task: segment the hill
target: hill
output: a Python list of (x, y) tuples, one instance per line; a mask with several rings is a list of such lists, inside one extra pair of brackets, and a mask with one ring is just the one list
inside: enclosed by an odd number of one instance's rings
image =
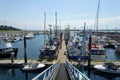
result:
[(11, 26), (4, 25), (0, 25), (0, 30), (20, 30), (22, 29), (15, 28)]

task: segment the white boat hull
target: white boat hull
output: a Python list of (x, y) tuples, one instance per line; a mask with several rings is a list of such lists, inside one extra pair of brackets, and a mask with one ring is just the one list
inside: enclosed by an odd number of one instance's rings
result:
[(24, 71), (32, 71), (40, 69), (46, 66), (44, 65), (46, 64), (41, 64), (43, 63), (39, 64), (36, 66), (35, 66), (31, 64), (29, 65), (30, 64), (24, 65), (25, 66), (21, 69)]
[(120, 70), (107, 69), (107, 68), (102, 65), (97, 65), (93, 66), (95, 70), (107, 73), (116, 74), (120, 74)]

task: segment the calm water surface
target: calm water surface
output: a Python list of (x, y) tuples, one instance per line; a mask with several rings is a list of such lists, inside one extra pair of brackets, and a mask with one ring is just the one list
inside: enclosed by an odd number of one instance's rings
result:
[[(42, 35), (37, 35), (36, 37), (32, 39), (28, 39), (27, 42), (27, 58), (39, 58), (40, 51), (39, 50), (44, 44), (44, 36)], [(19, 50), (18, 51), (17, 58), (24, 58), (24, 45), (23, 41), (24, 40), (13, 43), (13, 47), (17, 47)]]

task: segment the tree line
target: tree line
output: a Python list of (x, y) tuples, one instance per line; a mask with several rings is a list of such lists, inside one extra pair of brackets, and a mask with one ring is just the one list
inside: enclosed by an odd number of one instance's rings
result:
[(12, 26), (2, 25), (0, 25), (0, 30), (22, 30), (17, 28), (16, 28)]

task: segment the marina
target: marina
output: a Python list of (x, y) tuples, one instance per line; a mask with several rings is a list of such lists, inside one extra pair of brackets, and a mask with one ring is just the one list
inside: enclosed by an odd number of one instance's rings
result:
[[(79, 0), (73, 1), (62, 0), (58, 1), (54, 0), (50, 1), (41, 1), (37, 0), (33, 1), (34, 0), (27, 1), (23, 0), (17, 1), (8, 1), (5, 0), (0, 2), (0, 62), (0, 80), (120, 80), (120, 29), (119, 24), (120, 18), (118, 9), (120, 1), (109, 1), (109, 5), (107, 1), (96, 0), (90, 1)], [(101, 13), (105, 13), (102, 16)], [(44, 12), (43, 16), (41, 13)], [(97, 11), (96, 9), (97, 6)]]
[[(18, 69), (23, 66), (24, 62), (24, 61), (23, 57), (24, 58), (23, 54), (24, 56), (24, 51), (21, 49), (25, 49), (23, 47), (23, 41), (19, 41), (11, 44), (13, 44), (13, 47), (15, 47), (19, 48), (18, 52), (17, 59), (14, 59), (14, 63), (13, 64), (11, 59), (6, 59), (0, 60), (0, 64), (1, 68), (6, 67), (9, 69), (13, 69), (14, 67), (14, 69), (17, 73), (20, 72), (21, 74), (21, 75), (25, 75), (25, 73)], [(27, 44), (27, 48), (30, 50), (32, 51), (28, 51), (27, 52), (28, 63), (44, 63), (46, 65), (50, 65), (46, 67), (48, 67), (56, 62), (56, 59), (48, 61), (47, 59), (42, 61), (39, 61), (39, 53), (40, 55), (39, 51), (39, 47), (38, 46), (44, 45), (45, 44), (40, 44), (38, 45), (33, 46), (35, 49), (35, 46), (38, 47), (35, 51), (33, 50), (30, 49), (33, 49), (29, 47), (30, 44)], [(63, 71), (59, 70), (59, 74), (57, 74), (57, 78), (56, 80), (60, 79), (58, 78), (62, 79), (61, 78), (59, 75), (66, 75), (66, 76), (69, 74), (62, 74), (67, 72), (62, 72), (64, 71), (67, 71), (63, 69), (66, 69), (65, 68), (65, 63), (67, 59), (68, 61), (66, 54), (67, 56), (66, 46), (64, 41), (63, 39), (62, 47), (59, 51), (58, 57), (57, 59), (60, 63), (61, 66), (60, 67), (61, 70), (62, 69), (64, 70)], [(105, 62), (112, 62), (118, 65), (120, 65), (119, 58), (120, 60), (119, 56), (115, 55), (115, 50), (111, 49), (106, 49), (107, 55), (107, 57), (108, 55), (107, 60), (99, 61), (100, 60), (95, 61), (91, 61), (91, 65), (103, 64)], [(31, 42), (33, 43), (39, 41), (40, 38), (44, 37), (44, 35), (39, 35), (34, 38), (26, 41), (28, 42), (26, 43)], [(33, 72), (34, 73), (28, 72), (27, 71), (28, 75), (33, 75), (30, 77), (32, 78), (28, 77), (30, 79), (28, 79), (29, 80), (36, 76), (38, 73), (39, 75), (39, 71), (35, 73)], [(69, 61), (75, 66), (79, 63), (76, 61)], [(119, 75), (117, 75), (116, 78), (118, 78), (118, 79), (114, 79), (116, 80), (120, 80), (119, 79)], [(69, 77), (66, 77), (65, 79), (65, 76), (63, 80), (66, 80), (66, 78), (68, 79)], [(91, 73), (92, 76), (95, 75), (97, 74)], [(25, 79), (26, 76), (24, 76), (24, 79), (25, 80), (27, 80), (27, 79)], [(83, 65), (85, 65), (89, 64), (87, 63), (85, 64)], [(33, 52), (34, 52), (34, 54), (32, 54)], [(4, 73), (4, 68), (3, 71)], [(29, 52), (29, 56), (28, 54)]]

